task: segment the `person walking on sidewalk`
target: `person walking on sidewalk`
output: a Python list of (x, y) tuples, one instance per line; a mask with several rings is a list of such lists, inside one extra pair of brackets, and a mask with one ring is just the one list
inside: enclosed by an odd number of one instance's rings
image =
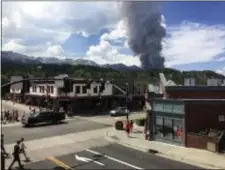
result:
[(130, 125), (130, 121), (128, 120), (126, 120), (125, 125), (125, 130), (127, 134), (127, 137), (129, 137), (130, 132), (131, 128)]
[(19, 139), (14, 147), (13, 156), (13, 160), (8, 169), (8, 170), (12, 170), (11, 169), (15, 162), (19, 162), (18, 163), (20, 169), (24, 169), (22, 163), (21, 165), (20, 154), (20, 145), (21, 141)]
[(21, 141), (20, 146), (20, 151), (24, 156), (27, 162), (31, 161), (30, 160), (28, 156), (27, 158), (26, 149), (27, 149), (24, 142), (24, 138), (20, 138), (22, 139), (19, 141)]

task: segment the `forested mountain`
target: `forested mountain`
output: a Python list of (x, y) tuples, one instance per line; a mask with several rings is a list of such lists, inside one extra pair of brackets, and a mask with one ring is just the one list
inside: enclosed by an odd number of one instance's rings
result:
[(3, 84), (9, 81), (10, 76), (15, 75), (19, 75), (26, 76), (24, 75), (43, 76), (41, 77), (47, 76), (51, 77), (60, 74), (67, 74), (72, 77), (81, 78), (79, 77), (90, 78), (96, 78), (115, 79), (119, 79), (126, 82), (126, 79), (131, 79), (137, 81), (155, 82), (158, 80), (158, 76), (160, 72), (163, 72), (167, 78), (172, 80), (179, 84), (183, 84), (184, 77), (192, 77), (196, 78), (197, 84), (206, 84), (207, 78), (225, 78), (225, 76), (216, 73), (212, 71), (204, 70), (206, 71), (186, 71), (182, 72), (178, 70), (168, 68), (162, 69), (155, 69), (150, 71), (146, 71), (139, 69), (119, 71), (108, 67), (91, 66), (83, 65), (58, 64), (54, 64), (32, 63), (27, 63), (10, 60), (5, 60), (3, 59), (1, 63), (1, 79)]

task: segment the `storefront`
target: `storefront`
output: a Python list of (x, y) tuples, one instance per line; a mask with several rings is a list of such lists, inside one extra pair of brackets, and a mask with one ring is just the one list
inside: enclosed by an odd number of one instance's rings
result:
[(172, 100), (154, 99), (152, 103), (152, 111), (149, 113), (151, 114), (150, 119), (150, 132), (152, 129), (152, 136), (154, 140), (172, 144), (180, 145), (184, 145), (184, 131), (185, 133), (184, 124), (184, 105), (182, 101), (178, 100)]

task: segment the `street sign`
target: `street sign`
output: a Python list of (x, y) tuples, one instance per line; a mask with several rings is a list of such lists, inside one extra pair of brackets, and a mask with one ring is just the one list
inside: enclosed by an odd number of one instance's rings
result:
[(101, 166), (105, 166), (103, 163), (93, 160), (89, 158), (83, 157), (76, 155), (74, 155), (76, 160), (88, 163), (89, 162), (93, 162)]

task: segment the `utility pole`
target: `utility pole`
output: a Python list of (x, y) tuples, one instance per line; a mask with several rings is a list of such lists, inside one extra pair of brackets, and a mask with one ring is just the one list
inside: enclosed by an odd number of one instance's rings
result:
[[(126, 99), (126, 109), (128, 110), (128, 104), (129, 100), (128, 102), (129, 98), (129, 95), (128, 97), (129, 93), (128, 94), (129, 90), (129, 83), (127, 83), (125, 84), (126, 88), (126, 95), (125, 93), (126, 97), (125, 95)], [(128, 113), (129, 114), (127, 111), (126, 119), (127, 117), (127, 121), (129, 117)]]

